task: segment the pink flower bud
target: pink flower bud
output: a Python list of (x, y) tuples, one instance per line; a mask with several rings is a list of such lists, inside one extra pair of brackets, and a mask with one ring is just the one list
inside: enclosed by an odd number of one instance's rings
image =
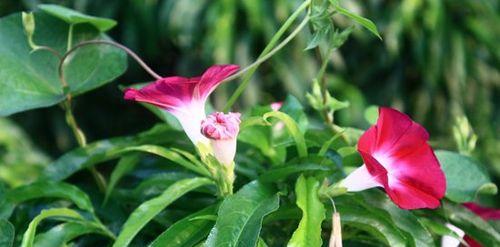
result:
[(239, 131), (240, 117), (241, 113), (231, 113), (225, 114), (221, 112), (214, 112), (201, 122), (201, 132), (205, 137), (209, 139), (215, 156), (218, 161), (225, 165), (228, 165), (232, 163), (236, 152), (236, 141)]
[(270, 104), (271, 109), (274, 111), (279, 111), (283, 104), (283, 102), (281, 101), (277, 102), (274, 102)]

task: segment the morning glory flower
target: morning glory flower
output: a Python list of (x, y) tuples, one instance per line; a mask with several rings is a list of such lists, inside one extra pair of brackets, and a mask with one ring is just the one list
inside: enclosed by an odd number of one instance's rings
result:
[(361, 137), (358, 143), (358, 151), (361, 155), (365, 164), (358, 168), (344, 179), (340, 185), (352, 192), (359, 191), (375, 187), (383, 187), (392, 201), (402, 209), (435, 208), (440, 205), (440, 199), (444, 196), (446, 189), (446, 179), (438, 161), (432, 149), (427, 142), (429, 138), (427, 131), (417, 123), (412, 121), (408, 116), (394, 109), (382, 107), (379, 111), (379, 117), (377, 123), (366, 131)]
[(200, 142), (208, 144), (208, 140), (200, 132), (201, 121), (205, 118), (205, 103), (209, 96), (222, 81), (236, 72), (240, 67), (236, 65), (214, 65), (207, 69), (202, 76), (189, 78), (177, 76), (162, 78), (140, 89), (129, 88), (125, 90), (124, 99), (152, 104), (165, 110), (175, 116), (182, 126), (189, 139), (196, 145)]

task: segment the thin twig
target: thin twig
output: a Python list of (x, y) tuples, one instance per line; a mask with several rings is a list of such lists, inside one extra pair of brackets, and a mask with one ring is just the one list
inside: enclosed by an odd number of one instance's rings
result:
[(114, 46), (123, 50), (129, 55), (147, 72), (153, 77), (157, 80), (163, 78), (160, 76), (149, 67), (137, 54), (128, 48), (118, 43), (112, 41), (102, 40), (92, 40), (90, 41), (85, 41), (78, 44), (71, 48), (61, 59), (58, 67), (59, 77), (64, 87), (68, 87), (68, 84), (64, 77), (64, 72), (63, 67), (64, 63), (69, 56), (77, 50), (82, 47), (90, 45), (103, 44)]
[[(287, 30), (299, 16), (305, 8), (306, 9), (310, 4), (312, 0), (309, 0), (302, 3), (295, 11), (285, 22), (271, 39), (257, 59), (258, 62), (268, 54), (272, 54), (276, 50), (271, 50)], [(230, 98), (224, 107), (224, 111), (227, 112), (236, 101), (246, 88), (252, 76), (255, 72), (257, 68), (265, 59), (258, 63), (256, 62), (234, 75), (224, 80), (226, 82), (237, 78), (246, 73), (243, 78), (242, 82), (235, 91)], [(305, 20), (296, 31), (302, 29), (303, 25), (308, 22), (308, 16), (306, 16)], [(282, 43), (288, 43), (291, 39), (286, 38)], [(291, 34), (289, 37), (296, 35), (296, 33), (293, 35)]]
[(56, 56), (59, 60), (63, 58), (62, 57), (60, 53), (56, 50), (50, 47), (46, 46), (35, 46), (37, 47), (30, 52), (31, 53), (33, 53), (37, 51), (43, 51), (43, 50), (47, 51)]

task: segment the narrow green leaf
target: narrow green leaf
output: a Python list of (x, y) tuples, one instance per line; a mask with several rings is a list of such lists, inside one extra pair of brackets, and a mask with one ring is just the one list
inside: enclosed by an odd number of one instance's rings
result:
[(21, 247), (33, 247), (34, 238), (35, 238), (36, 229), (39, 223), (44, 219), (54, 217), (64, 217), (83, 220), (82, 216), (75, 211), (70, 209), (64, 208), (53, 208), (55, 209), (42, 210), (42, 212), (31, 221), (26, 231), (23, 236)]
[(57, 5), (49, 4), (41, 4), (37, 6), (43, 11), (62, 20), (63, 20), (69, 24), (77, 24), (88, 23), (96, 27), (99, 31), (104, 32), (110, 29), (116, 25), (116, 21), (110, 19), (91, 16), (77, 12), (77, 11)]
[[(399, 208), (391, 201), (388, 198), (383, 192), (375, 190), (371, 191), (368, 191), (363, 194), (365, 201), (364, 206), (368, 208), (385, 210), (389, 215), (389, 216), (397, 227), (408, 234), (408, 238), (411, 246), (422, 247), (431, 247), (435, 246), (433, 241), (432, 236), (426, 228), (422, 224), (416, 216), (407, 210), (403, 210)], [(381, 211), (376, 213), (381, 214)]]
[(177, 199), (192, 190), (205, 185), (213, 184), (213, 182), (206, 178), (191, 178), (178, 181), (165, 190), (161, 195), (143, 203), (137, 208), (134, 211), (127, 220), (124, 225), (113, 246), (116, 247), (121, 247), (128, 246), (132, 240), (146, 224), (169, 205)]
[(447, 218), (451, 221), (452, 224), (463, 230), (466, 234), (470, 236), (477, 241), (483, 246), (498, 246), (498, 243), (500, 243), (500, 233), (490, 224), (478, 216), (461, 205), (454, 204), (447, 202), (443, 202), (443, 209), (445, 213)]
[(103, 204), (106, 204), (112, 191), (121, 178), (129, 172), (132, 171), (139, 161), (140, 155), (138, 154), (131, 154), (121, 157), (117, 165), (111, 174), (108, 186), (107, 186), (104, 199)]
[(252, 247), (256, 246), (261, 228), (263, 217), (278, 209), (279, 205), (279, 198), (274, 190), (256, 181), (254, 181), (246, 185), (235, 194), (226, 198), (219, 209), (217, 221), (208, 238), (205, 244), (206, 247), (236, 247), (245, 246)]
[(335, 200), (336, 207), (341, 216), (342, 225), (347, 225), (367, 232), (373, 237), (388, 246), (405, 247), (409, 244), (406, 234), (402, 232), (392, 220), (390, 214), (380, 209), (364, 203), (360, 195), (356, 194), (357, 195), (337, 197)]
[(327, 167), (327, 166), (315, 164), (310, 164), (298, 163), (296, 164), (288, 164), (284, 167), (280, 167), (271, 169), (260, 176), (258, 180), (265, 182), (273, 182), (278, 181), (287, 177), (293, 174), (309, 171), (331, 171), (331, 168)]
[(133, 151), (140, 151), (144, 152), (158, 155), (186, 168), (186, 169), (191, 170), (201, 175), (210, 176), (210, 173), (202, 166), (198, 166), (189, 161), (182, 157), (179, 153), (160, 146), (150, 145), (141, 145), (143, 146), (128, 147), (118, 151), (120, 153), (128, 152)]
[(340, 13), (351, 19), (357, 23), (363, 26), (380, 39), (382, 40), (382, 38), (379, 33), (376, 26), (372, 21), (368, 19), (358, 15), (342, 7), (337, 3), (335, 3), (335, 9)]
[(178, 221), (167, 229), (154, 240), (149, 246), (152, 247), (189, 247), (193, 246), (198, 243), (206, 237), (209, 233), (214, 224), (214, 221), (209, 219), (200, 219), (200, 217), (209, 214), (216, 214), (218, 207), (214, 205), (206, 208), (188, 216)]
[(11, 247), (13, 244), (14, 239), (15, 235), (15, 231), (14, 227), (9, 221), (2, 219), (0, 219), (0, 246), (5, 247)]
[(90, 199), (85, 192), (81, 191), (78, 187), (65, 183), (61, 182), (52, 182), (39, 182), (33, 183), (29, 185), (18, 187), (7, 192), (6, 197), (9, 202), (14, 204), (18, 204), (30, 200), (40, 198), (49, 198), (51, 197), (64, 199), (68, 200), (72, 202), (81, 209), (93, 213), (94, 209)]
[(306, 157), (307, 155), (307, 148), (305, 140), (303, 133), (299, 130), (298, 124), (288, 115), (282, 112), (269, 112), (265, 114), (264, 113), (263, 119), (267, 121), (268, 118), (273, 117), (277, 118), (284, 122), (288, 130), (294, 139), (296, 143), (297, 147), (297, 151), (299, 155), (299, 157)]
[(292, 247), (306, 247), (310, 246), (315, 247), (322, 247), (321, 228), (322, 221), (325, 219), (325, 209), (323, 203), (319, 200), (318, 193), (319, 183), (313, 176), (306, 179), (303, 175), (298, 178), (295, 189), (297, 200), (296, 202), (298, 206), (302, 211), (302, 218), (298, 227), (293, 234), (287, 246)]
[(88, 221), (75, 221), (73, 222), (69, 222), (58, 225), (52, 228), (48, 231), (41, 234), (37, 235), (34, 242), (34, 246), (39, 247), (63, 247), (68, 246), (68, 243), (78, 237), (89, 234), (97, 234), (105, 236), (110, 238), (114, 238), (114, 236), (104, 229), (98, 224)]
[(132, 152), (134, 150), (123, 151), (127, 148), (141, 145), (146, 143), (151, 144), (155, 144), (171, 142), (179, 138), (184, 134), (172, 130), (166, 123), (155, 127), (150, 130), (133, 137), (120, 137), (103, 140), (88, 144), (87, 146), (75, 149), (65, 154), (55, 161), (47, 166), (39, 180), (54, 180), (59, 181), (65, 179), (79, 171), (105, 161), (115, 159), (128, 152)]
[(485, 170), (474, 160), (466, 156), (456, 153), (448, 151), (438, 150), (435, 153), (445, 174), (447, 185), (446, 197), (451, 200), (458, 203), (472, 201), (483, 186), (491, 186), (491, 181)]

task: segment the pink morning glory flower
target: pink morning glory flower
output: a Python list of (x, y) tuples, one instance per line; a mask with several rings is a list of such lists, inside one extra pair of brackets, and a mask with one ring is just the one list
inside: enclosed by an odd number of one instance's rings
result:
[(201, 132), (205, 137), (209, 139), (216, 159), (223, 165), (231, 165), (236, 153), (237, 136), (239, 132), (240, 118), (240, 113), (231, 113), (225, 114), (221, 112), (216, 112), (211, 114), (201, 122)]
[(207, 69), (202, 76), (189, 78), (175, 76), (162, 78), (138, 90), (133, 88), (126, 89), (124, 99), (148, 103), (154, 105), (163, 109), (174, 115), (178, 120), (189, 138), (195, 145), (200, 142), (209, 142), (200, 132), (201, 121), (205, 118), (205, 103), (209, 96), (214, 90), (223, 80), (236, 72), (240, 67), (236, 65), (214, 65)]
[(408, 116), (394, 109), (382, 107), (379, 111), (379, 117), (377, 123), (366, 131), (361, 137), (358, 143), (358, 151), (361, 155), (365, 163), (345, 178), (340, 185), (352, 192), (359, 191), (375, 187), (383, 187), (393, 202), (402, 209), (437, 208), (440, 204), (440, 199), (444, 196), (446, 189), (446, 179), (438, 161), (432, 149), (427, 142), (429, 138), (427, 131), (417, 123), (412, 121)]

